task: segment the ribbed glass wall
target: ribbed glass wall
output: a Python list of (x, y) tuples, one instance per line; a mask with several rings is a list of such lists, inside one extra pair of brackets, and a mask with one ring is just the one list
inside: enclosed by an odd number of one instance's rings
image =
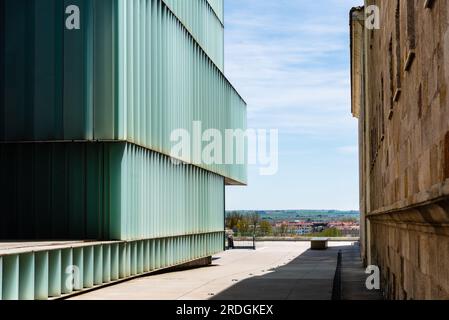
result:
[[(246, 129), (246, 106), (243, 100), (176, 18), (160, 1), (145, 1), (152, 4), (151, 10), (152, 14), (142, 15), (140, 6), (131, 1), (119, 0), (119, 45), (118, 63), (119, 111), (118, 138), (134, 142), (169, 155), (173, 144), (170, 140), (171, 131), (182, 127), (193, 133), (192, 123), (196, 120), (201, 121), (204, 130), (211, 128), (220, 130), (223, 134), (226, 129)], [(201, 165), (206, 169), (242, 183), (246, 182), (246, 166), (232, 165)], [(157, 26), (151, 29), (150, 39), (157, 39), (158, 45), (150, 48), (145, 31), (150, 24)], [(146, 54), (142, 54), (144, 47)]]
[[(0, 299), (46, 299), (213, 255), (223, 249), (224, 223), (224, 184), (246, 184), (246, 165), (201, 164), (183, 157), (184, 164), (175, 164), (169, 156), (174, 143), (170, 140), (173, 130), (184, 129), (191, 134), (191, 143), (195, 145), (193, 123), (201, 122), (201, 130), (216, 129), (225, 137), (225, 129), (246, 130), (246, 104), (223, 74), (223, 0), (1, 0), (0, 8), (0, 240), (87, 240), (77, 244), (8, 252), (0, 249)], [(63, 286), (63, 275), (69, 266), (78, 266), (82, 278), (75, 288)], [(68, 27), (79, 9), (79, 26)], [(223, 155), (227, 146), (223, 143)]]
[(0, 203), (2, 203), (2, 213), (0, 217), (0, 239), (88, 239), (127, 240), (152, 238), (211, 232), (219, 232), (224, 230), (224, 181), (222, 177), (190, 165), (175, 165), (167, 156), (127, 143), (74, 143), (0, 144)]
[(207, 0), (163, 0), (167, 5), (182, 22), (211, 59), (223, 73), (224, 70), (224, 25), (210, 4)]
[(92, 242), (64, 244), (56, 245), (52, 248), (41, 246), (33, 247), (33, 251), (26, 252), (22, 248), (21, 253), (0, 253), (0, 300), (45, 300), (49, 298), (56, 298), (76, 292), (116, 282), (123, 279), (168, 268), (195, 260), (208, 257), (223, 249), (223, 232), (138, 240), (134, 241), (100, 242)]
[[(78, 0), (84, 23), (79, 30), (61, 30), (64, 16), (61, 1), (55, 0), (44, 1), (4, 0), (3, 5), (7, 12), (15, 12), (4, 16), (2, 58), (5, 62), (3, 82), (6, 90), (2, 91), (2, 104), (0, 108), (0, 141), (121, 140), (132, 142), (168, 155), (173, 145), (169, 136), (174, 129), (183, 128), (192, 132), (192, 121), (201, 121), (204, 130), (211, 128), (220, 130), (223, 134), (225, 129), (246, 129), (246, 104), (228, 81), (183, 25), (161, 0), (128, 1), (124, 0)], [(246, 183), (246, 167), (237, 165), (201, 165), (206, 169), (240, 183)]]
[[(217, 16), (218, 16), (222, 23), (224, 23), (224, 0), (207, 0), (215, 12)], [(181, 1), (183, 0), (179, 0)]]
[[(121, 145), (119, 152), (124, 155), (120, 162), (121, 170), (120, 184), (121, 192), (119, 198), (121, 203), (120, 218), (120, 239), (126, 239), (147, 238), (220, 231), (224, 230), (224, 182), (222, 177), (189, 165), (174, 165), (169, 158), (130, 144)], [(114, 225), (114, 232), (118, 231)]]

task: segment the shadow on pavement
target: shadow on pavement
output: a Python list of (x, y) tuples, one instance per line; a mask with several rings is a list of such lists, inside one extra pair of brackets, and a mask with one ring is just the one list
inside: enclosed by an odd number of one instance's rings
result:
[[(332, 295), (333, 282), (337, 261), (338, 252), (342, 247), (332, 247), (323, 251), (314, 251), (310, 249), (291, 261), (287, 264), (276, 268), (272, 270), (265, 270), (265, 274), (249, 278), (236, 283), (235, 285), (216, 295), (211, 299), (216, 300), (330, 300)], [(262, 273), (262, 269), (254, 272), (257, 273)]]
[(269, 270), (257, 270), (256, 274), (262, 274), (241, 281), (237, 281), (235, 285), (215, 295), (211, 300), (332, 300), (333, 281), (337, 264), (338, 253), (341, 249), (343, 255), (342, 266), (342, 300), (378, 300), (382, 298), (379, 292), (368, 291), (365, 286), (366, 277), (360, 257), (359, 245), (352, 246), (335, 246), (322, 251), (316, 250), (308, 250), (285, 265)]

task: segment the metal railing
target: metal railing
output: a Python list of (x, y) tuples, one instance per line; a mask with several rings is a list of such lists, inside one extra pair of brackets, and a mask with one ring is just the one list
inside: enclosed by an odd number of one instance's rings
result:
[(231, 241), (229, 237), (225, 236), (225, 250), (238, 249), (245, 249), (256, 250), (256, 237), (252, 236), (253, 237), (236, 237), (232, 240)]

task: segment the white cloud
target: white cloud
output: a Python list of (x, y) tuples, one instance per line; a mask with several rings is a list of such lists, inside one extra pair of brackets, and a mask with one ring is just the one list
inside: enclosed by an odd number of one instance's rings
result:
[[(358, 208), (357, 133), (357, 121), (352, 118), (350, 112), (349, 33), (349, 8), (363, 4), (363, 0), (225, 0), (226, 10), (225, 20), (226, 40), (225, 71), (229, 78), (248, 103), (248, 125), (254, 128), (278, 128), (280, 135), (280, 173), (272, 177), (259, 177), (254, 168), (249, 167), (249, 188), (227, 188), (227, 209), (306, 208)], [(336, 194), (335, 190), (346, 190)]]
[(358, 154), (358, 146), (344, 146), (337, 149), (337, 150), (340, 154), (349, 155), (354, 155)]
[(349, 120), (350, 104), (350, 81), (348, 55), (348, 22), (346, 13), (344, 21), (339, 15), (335, 16), (318, 12), (314, 15), (304, 14), (319, 8), (326, 11), (325, 3), (332, 8), (339, 7), (349, 11), (350, 1), (320, 0), (313, 6), (310, 2), (285, 0), (269, 1), (246, 0), (239, 3), (233, 0), (230, 3), (240, 10), (231, 10), (226, 17), (226, 73), (248, 103), (250, 124), (260, 127), (264, 126), (281, 128), (289, 132), (307, 134), (327, 133), (339, 128), (354, 129), (353, 122)]

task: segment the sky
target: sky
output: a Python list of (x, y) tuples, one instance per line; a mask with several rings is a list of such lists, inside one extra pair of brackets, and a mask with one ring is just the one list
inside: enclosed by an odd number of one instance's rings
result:
[(226, 187), (226, 210), (330, 209), (347, 210), (358, 210), (359, 197), (357, 121), (351, 117), (349, 42), (349, 11), (351, 7), (362, 5), (363, 0), (225, 0), (225, 74), (248, 104), (248, 127), (258, 129), (279, 129), (279, 172), (273, 176), (260, 176), (258, 166), (249, 166), (248, 171), (248, 187)]

